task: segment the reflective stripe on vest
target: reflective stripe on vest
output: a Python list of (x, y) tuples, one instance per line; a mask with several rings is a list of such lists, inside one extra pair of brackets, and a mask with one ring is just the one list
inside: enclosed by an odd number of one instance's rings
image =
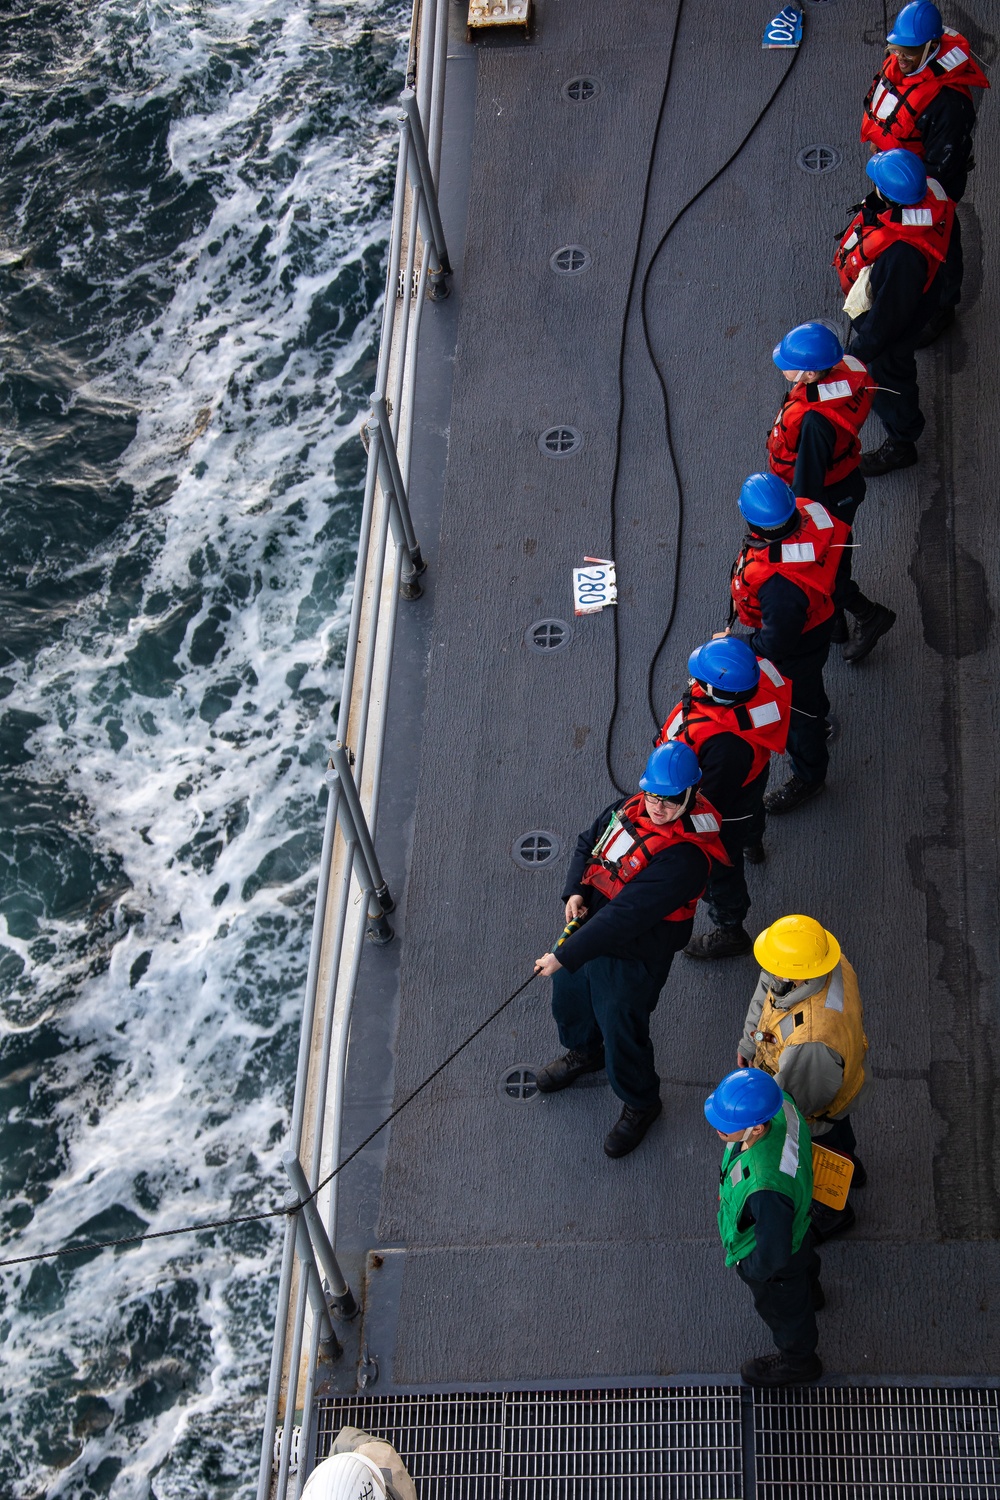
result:
[(750, 1147), (741, 1150), (739, 1142), (728, 1145), (723, 1156), (720, 1177), (718, 1224), (728, 1267), (744, 1259), (756, 1248), (755, 1226), (751, 1223), (742, 1228), (740, 1223), (747, 1201), (754, 1193), (762, 1191), (777, 1192), (792, 1200), (794, 1210), (791, 1246), (793, 1254), (800, 1247), (808, 1227), (813, 1183), (811, 1146), (805, 1136), (805, 1122), (789, 1096), (784, 1095), (782, 1107), (771, 1121), (768, 1131)]
[(800, 498), (795, 501), (801, 517), (800, 541), (778, 544), (745, 544), (734, 565), (731, 580), (731, 593), (738, 617), (742, 624), (758, 630), (762, 625), (759, 592), (769, 578), (779, 574), (797, 585), (807, 597), (808, 609), (803, 631), (811, 630), (831, 617), (833, 610), (832, 598), (837, 571), (850, 535), (850, 528), (820, 505)]
[(861, 446), (859, 434), (870, 411), (874, 386), (866, 366), (852, 355), (845, 355), (839, 363), (828, 372), (828, 379), (817, 384), (797, 382), (785, 397), (767, 441), (770, 469), (789, 483), (793, 481), (796, 460), (800, 443), (802, 422), (809, 411), (817, 411), (834, 427), (834, 452), (823, 480), (825, 485), (837, 484), (855, 471), (860, 459)]
[(954, 222), (955, 206), (937, 181), (928, 177), (926, 195), (920, 204), (904, 209), (891, 205), (876, 215), (875, 222), (865, 222), (863, 209), (857, 214), (846, 232), (832, 263), (837, 272), (844, 294), (848, 293), (864, 267), (870, 265), (895, 242), (910, 244), (924, 256), (928, 269), (923, 291), (929, 290), (940, 265), (945, 260)]
[(680, 738), (699, 755), (706, 742), (722, 732), (736, 735), (751, 747), (754, 756), (743, 786), (747, 786), (758, 777), (768, 765), (772, 753), (784, 753), (791, 716), (791, 685), (769, 661), (758, 657), (761, 678), (754, 696), (745, 703), (736, 705), (720, 704), (693, 688), (688, 698), (678, 704), (664, 723), (656, 742), (660, 744)]
[(865, 101), (861, 133), (862, 141), (871, 142), (879, 152), (902, 147), (921, 157), (925, 154), (919, 127), (920, 117), (942, 90), (948, 87), (971, 100), (971, 88), (989, 88), (989, 80), (971, 56), (969, 44), (965, 37), (946, 27), (942, 44), (947, 48), (942, 54), (931, 59), (915, 74), (903, 75), (894, 56), (888, 56), (874, 80)]
[(769, 990), (753, 1037), (757, 1043), (753, 1065), (774, 1076), (779, 1072), (783, 1053), (787, 1047), (816, 1043), (825, 1044), (843, 1060), (842, 1084), (837, 1093), (811, 1120), (824, 1116), (833, 1118), (847, 1110), (864, 1083), (864, 1064), (868, 1043), (863, 1026), (862, 1006), (855, 971), (844, 957), (816, 994), (783, 1009), (776, 1005)]
[[(697, 793), (691, 812), (668, 824), (656, 825), (645, 815), (645, 797), (640, 793), (625, 802), (616, 812), (592, 851), (592, 861), (584, 871), (581, 882), (592, 887), (612, 900), (657, 854), (684, 841), (696, 845), (706, 855), (705, 884), (713, 861), (727, 865), (732, 863), (721, 842), (719, 816), (709, 801)], [(704, 890), (704, 883), (697, 895), (674, 911), (664, 915), (663, 921), (683, 921), (691, 917)]]

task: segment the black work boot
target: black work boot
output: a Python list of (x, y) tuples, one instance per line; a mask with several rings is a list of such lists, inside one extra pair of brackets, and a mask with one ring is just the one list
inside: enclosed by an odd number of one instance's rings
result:
[(845, 644), (850, 638), (849, 629), (844, 611), (838, 608), (834, 615), (832, 631), (830, 639), (832, 644)]
[(761, 841), (753, 844), (745, 846), (743, 852), (745, 861), (753, 865), (759, 865), (765, 862), (766, 856), (766, 851)]
[(692, 938), (684, 949), (685, 955), (699, 959), (720, 959), (744, 954), (752, 950), (752, 940), (741, 924), (716, 928)]
[(604, 1144), (604, 1150), (609, 1157), (618, 1158), (628, 1154), (642, 1141), (650, 1126), (662, 1112), (662, 1102), (658, 1099), (654, 1105), (646, 1109), (635, 1109), (627, 1105), (623, 1108), (621, 1116), (606, 1138)]
[(855, 629), (849, 642), (842, 650), (842, 656), (845, 662), (856, 664), (865, 658), (871, 651), (879, 639), (892, 628), (897, 618), (895, 612), (881, 604), (872, 604), (870, 612), (856, 617)]
[(852, 1228), (856, 1221), (855, 1211), (848, 1202), (843, 1209), (838, 1210), (814, 1200), (810, 1210), (810, 1219), (813, 1236), (816, 1241), (821, 1243)]
[(780, 815), (790, 812), (823, 791), (826, 782), (806, 782), (793, 774), (780, 788), (766, 794), (764, 800), (765, 807), (769, 815)]
[(855, 1156), (846, 1153), (853, 1164), (854, 1168), (851, 1180), (850, 1187), (851, 1191), (864, 1188), (867, 1182), (867, 1172), (861, 1161)]
[(918, 462), (918, 457), (915, 442), (898, 442), (888, 437), (878, 449), (862, 454), (860, 464), (861, 473), (867, 477), (873, 477), (914, 465)]
[(556, 1092), (568, 1087), (584, 1074), (600, 1071), (605, 1065), (605, 1055), (603, 1046), (595, 1050), (573, 1049), (538, 1070), (535, 1075), (537, 1090), (542, 1093)]
[(914, 347), (920, 349), (927, 347), (937, 340), (945, 331), (953, 325), (956, 319), (956, 306), (952, 304), (938, 309), (928, 321)]
[(741, 1375), (745, 1383), (754, 1387), (768, 1388), (807, 1383), (817, 1380), (823, 1374), (823, 1367), (818, 1355), (798, 1357), (779, 1352), (747, 1361), (741, 1368)]

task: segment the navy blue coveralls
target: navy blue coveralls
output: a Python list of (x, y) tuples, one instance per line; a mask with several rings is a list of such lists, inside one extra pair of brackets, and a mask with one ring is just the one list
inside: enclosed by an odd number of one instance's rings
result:
[[(806, 411), (801, 424), (792, 487), (796, 496), (820, 503), (839, 519), (852, 526), (858, 509), (866, 495), (866, 482), (859, 465), (840, 481), (829, 485), (825, 479), (833, 462), (837, 434), (834, 425), (818, 411)], [(842, 562), (838, 569), (834, 599), (837, 608), (856, 616), (866, 615), (872, 608), (871, 602), (863, 594), (852, 576), (852, 547), (844, 547)]]
[(711, 864), (707, 852), (684, 840), (658, 853), (611, 899), (581, 881), (594, 847), (625, 798), (607, 808), (577, 840), (561, 900), (580, 895), (588, 908), (588, 919), (556, 952), (562, 968), (553, 975), (552, 1010), (563, 1048), (595, 1052), (604, 1045), (608, 1081), (617, 1096), (634, 1109), (648, 1109), (659, 1101), (659, 1082), (648, 1027), (675, 954), (690, 940), (693, 920), (665, 921), (665, 915), (701, 897)]
[(809, 600), (801, 588), (783, 575), (773, 575), (757, 592), (763, 625), (751, 634), (738, 626), (732, 627), (732, 634), (747, 640), (757, 656), (768, 658), (793, 685), (792, 712), (787, 745), (787, 753), (793, 774), (806, 784), (825, 781), (829, 763), (826, 722), (830, 706), (823, 682), (823, 672), (829, 652), (834, 616), (807, 631), (803, 629), (808, 614)]
[(751, 1194), (744, 1207), (741, 1224), (755, 1223), (755, 1248), (736, 1267), (737, 1273), (751, 1290), (756, 1310), (771, 1331), (776, 1347), (794, 1359), (803, 1359), (816, 1353), (818, 1333), (812, 1302), (812, 1288), (819, 1280), (821, 1265), (809, 1231), (796, 1253), (791, 1251), (794, 1210), (792, 1200), (781, 1193), (767, 1190)]
[[(750, 744), (736, 733), (721, 729), (701, 744), (697, 752), (702, 778), (697, 789), (716, 809), (722, 819), (721, 840), (732, 862), (730, 866), (714, 863), (704, 897), (711, 920), (717, 928), (742, 926), (752, 903), (745, 880), (744, 849), (761, 841), (765, 824), (763, 800), (769, 773), (769, 765), (747, 785), (743, 785), (753, 765), (754, 751)], [(700, 695), (694, 692), (693, 701), (696, 709)]]
[[(915, 246), (897, 240), (872, 262), (869, 286), (872, 302), (870, 309), (852, 321), (851, 353), (868, 365), (877, 386), (872, 405), (890, 439), (896, 443), (916, 443), (922, 432), (926, 421), (920, 409), (915, 352), (925, 325), (941, 305), (942, 291), (946, 289), (946, 267), (940, 266), (926, 292), (927, 260)], [(870, 194), (861, 207), (874, 217), (885, 205), (875, 194)]]

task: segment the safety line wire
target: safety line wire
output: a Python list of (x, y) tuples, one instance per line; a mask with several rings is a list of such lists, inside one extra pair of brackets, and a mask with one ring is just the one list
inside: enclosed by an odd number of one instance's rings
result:
[(538, 975), (535, 971), (513, 992), (471, 1033), (357, 1146), (304, 1198), (288, 1208), (282, 1208), (137, 1235), (96, 1242), (91, 1242), (0, 1260), (0, 1268), (141, 1243), (148, 1241), (285, 1216), (297, 1212), (335, 1178), (474, 1040), (517, 999)]
[[(798, 60), (801, 47), (794, 49), (792, 59), (766, 103), (735, 149), (710, 178), (687, 201), (672, 219), (653, 252), (643, 277), (640, 296), (640, 309), (645, 347), (660, 386), (669, 459), (676, 489), (678, 510), (671, 602), (666, 625), (650, 663), (647, 676), (647, 700), (656, 728), (661, 727), (653, 696), (653, 683), (657, 664), (673, 625), (678, 601), (684, 518), (684, 493), (674, 442), (669, 398), (665, 378), (656, 357), (649, 328), (647, 297), (650, 280), (657, 261), (671, 234), (686, 214), (738, 158), (780, 95)], [(639, 231), (620, 344), (618, 379), (619, 409), (616, 427), (615, 454), (610, 498), (611, 518), (611, 557), (615, 556), (618, 487), (621, 461), (625, 398), (624, 359), (628, 326), (652, 187), (653, 172), (672, 74), (676, 43), (684, 0), (679, 0), (664, 91), (651, 151)], [(605, 762), (612, 785), (624, 796), (628, 789), (619, 784), (613, 769), (613, 739), (620, 703), (620, 647), (619, 612), (615, 607), (613, 624), (614, 656), (612, 709), (605, 740)]]

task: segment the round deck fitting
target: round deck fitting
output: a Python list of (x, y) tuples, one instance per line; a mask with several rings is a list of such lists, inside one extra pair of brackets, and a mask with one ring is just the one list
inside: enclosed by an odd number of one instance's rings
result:
[(515, 862), (523, 868), (532, 869), (541, 868), (553, 862), (561, 853), (561, 842), (557, 835), (549, 831), (536, 829), (528, 831), (515, 840), (511, 848), (511, 855)]
[(565, 458), (578, 452), (583, 445), (583, 437), (578, 429), (564, 424), (547, 428), (538, 438), (538, 448), (544, 456), (556, 458)]
[(551, 653), (565, 649), (571, 641), (573, 634), (572, 626), (567, 622), (553, 617), (533, 622), (524, 633), (524, 642), (529, 650), (540, 653)]
[(535, 1064), (520, 1063), (506, 1067), (497, 1082), (497, 1094), (504, 1102), (523, 1105), (534, 1103), (541, 1097), (535, 1081)]
[(796, 164), (802, 171), (812, 175), (818, 175), (835, 169), (840, 164), (841, 154), (835, 147), (822, 144), (812, 144), (801, 149), (796, 155)]
[(562, 90), (563, 96), (572, 102), (577, 103), (589, 102), (596, 98), (600, 92), (600, 83), (591, 76), (577, 76), (565, 84)]
[(592, 262), (591, 252), (579, 245), (566, 245), (554, 251), (549, 260), (550, 269), (557, 274), (571, 276), (580, 274), (588, 269)]

